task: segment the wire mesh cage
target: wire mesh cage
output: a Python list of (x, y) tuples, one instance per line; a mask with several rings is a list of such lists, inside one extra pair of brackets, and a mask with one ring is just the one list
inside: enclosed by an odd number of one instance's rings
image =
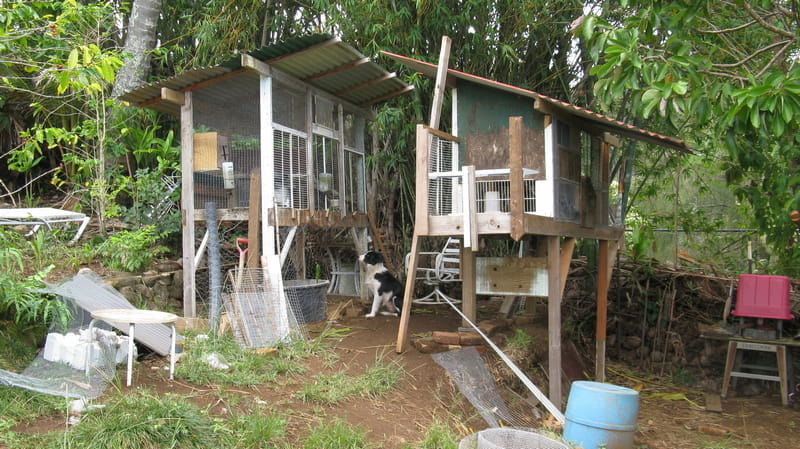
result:
[(300, 307), (296, 296), (287, 295), (277, 286), (272, 285), (264, 269), (256, 268), (229, 269), (223, 289), (222, 301), (235, 337), (242, 347), (258, 348), (272, 346), (280, 342), (307, 339), (308, 335), (298, 319)]
[(428, 169), (429, 177), (428, 202), (430, 215), (446, 215), (454, 213), (461, 213), (459, 208), (460, 202), (454, 198), (460, 198), (461, 186), (461, 171), (453, 168), (458, 166), (458, 144), (431, 134), (429, 144), (429, 165)]

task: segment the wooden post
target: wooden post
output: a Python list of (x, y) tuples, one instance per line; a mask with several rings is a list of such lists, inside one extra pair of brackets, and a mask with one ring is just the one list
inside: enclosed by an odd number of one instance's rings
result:
[(183, 309), (184, 317), (191, 318), (196, 317), (195, 265), (194, 261), (195, 253), (194, 191), (193, 170), (194, 163), (193, 134), (193, 116), (192, 93), (187, 91), (184, 95), (184, 101), (181, 107), (181, 172), (182, 256), (184, 292), (183, 297)]
[(462, 211), (464, 222), (463, 228), (464, 234), (462, 247), (476, 248), (478, 244), (478, 228), (476, 210), (476, 178), (474, 166), (464, 166), (462, 170), (463, 175), (462, 190)]
[(598, 268), (597, 282), (596, 341), (596, 349), (595, 380), (599, 382), (605, 382), (605, 363), (606, 341), (607, 314), (608, 298), (609, 276), (609, 242), (606, 240), (599, 240)]
[(443, 36), (441, 46), (433, 100), (430, 121), (430, 127), (437, 130), (439, 127), (441, 111), (447, 74), (451, 43), (451, 39), (447, 36)]
[(562, 402), (561, 385), (561, 271), (559, 236), (547, 236), (548, 264), (548, 334), (549, 352), (548, 356), (549, 386), (549, 398), (557, 407), (561, 407)]
[(418, 124), (416, 130), (416, 172), (415, 170), (416, 182), (415, 215), (415, 227), (414, 234), (427, 235), (428, 231), (428, 183), (429, 147), (430, 133), (424, 125)]
[(510, 200), (511, 238), (515, 241), (520, 241), (524, 233), (524, 204), (523, 200), (524, 194), (522, 170), (522, 148), (523, 124), (522, 117), (517, 116), (509, 118), (509, 166)]
[(261, 204), (260, 192), (261, 194), (260, 177), (260, 173), (258, 169), (253, 169), (251, 172), (248, 206), (249, 205), (248, 218), (248, 243), (247, 268), (258, 268), (260, 265), (260, 239), (261, 231), (260, 224), (261, 212), (260, 208)]
[(561, 273), (560, 288), (562, 295), (565, 289), (566, 282), (569, 272), (572, 257), (576, 243), (576, 238), (570, 237), (571, 238), (566, 238), (562, 245), (560, 259), (561, 257), (560, 269)]
[(396, 345), (396, 352), (400, 353), (404, 352), (408, 343), (408, 329), (413, 297), (413, 292), (415, 281), (415, 275), (418, 264), (419, 248), (419, 236), (417, 232), (413, 234), (410, 252), (409, 262), (406, 268), (407, 272), (406, 277), (403, 306), (398, 330), (398, 335)]
[[(472, 322), (476, 322), (477, 313), (476, 300), (476, 260), (474, 247), (466, 247), (462, 245), (460, 252), (460, 265), (462, 284), (462, 310), (465, 316)], [(470, 325), (467, 321), (462, 319), (462, 326), (466, 327)]]

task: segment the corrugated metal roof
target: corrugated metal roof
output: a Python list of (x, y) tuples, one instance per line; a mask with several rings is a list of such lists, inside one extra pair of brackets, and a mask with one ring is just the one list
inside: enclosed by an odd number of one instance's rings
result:
[[(688, 152), (690, 148), (684, 141), (671, 137), (658, 134), (623, 122), (575, 105), (540, 94), (534, 91), (510, 85), (448, 68), (447, 85), (454, 86), (457, 78), (508, 92), (532, 98), (537, 101), (541, 101), (561, 113), (578, 117), (591, 122), (600, 129), (627, 137), (663, 146), (681, 151)], [(437, 70), (437, 65), (408, 57), (384, 51), (380, 52), (385, 55), (430, 78), (436, 78)]]
[[(367, 107), (373, 104), (410, 91), (412, 87), (337, 38), (326, 34), (320, 34), (295, 38), (246, 53), (278, 70), (359, 107)], [(120, 96), (122, 100), (130, 102), (142, 107), (148, 107), (164, 112), (178, 115), (180, 106), (161, 99), (161, 87), (177, 91), (187, 91), (208, 81), (231, 76), (236, 72), (254, 72), (242, 66), (242, 56), (235, 56), (217, 66), (188, 70), (180, 74), (133, 90)], [(226, 92), (219, 92), (223, 97)]]

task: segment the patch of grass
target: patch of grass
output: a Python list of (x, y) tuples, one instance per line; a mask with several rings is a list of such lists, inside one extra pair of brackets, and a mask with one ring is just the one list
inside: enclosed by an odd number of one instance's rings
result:
[(13, 321), (0, 319), (0, 368), (17, 372), (27, 367), (34, 358), (39, 348), (39, 343), (36, 337), (45, 334), (44, 326), (23, 326), (19, 325)]
[(309, 435), (305, 440), (303, 447), (305, 449), (367, 449), (374, 446), (369, 445), (366, 440), (367, 432), (362, 428), (352, 426), (338, 419), (326, 424), (324, 423), (312, 428)]
[[(741, 447), (749, 447), (752, 445), (748, 444), (738, 445), (736, 440), (735, 442), (733, 438), (729, 438), (722, 441), (711, 441), (706, 439), (702, 439), (698, 442), (697, 449), (738, 449)], [(751, 446), (755, 448), (755, 445)]]
[(13, 426), (16, 422), (33, 421), (43, 416), (51, 415), (66, 410), (67, 404), (70, 399), (43, 394), (15, 387), (0, 386), (0, 416), (4, 422), (14, 422)]
[(453, 432), (445, 425), (435, 420), (428, 429), (426, 433), (425, 438), (421, 444), (415, 447), (417, 449), (456, 449), (460, 439), (459, 435)]
[(107, 401), (105, 407), (86, 413), (80, 423), (68, 431), (64, 437), (64, 446), (69, 448), (98, 449), (115, 448), (119, 449), (134, 448), (145, 448), (149, 449), (166, 448), (199, 449), (209, 447), (209, 443), (220, 440), (221, 430), (205, 410), (200, 409), (182, 396), (168, 394), (162, 397), (155, 396), (146, 391), (116, 396)]
[(259, 407), (246, 413), (236, 415), (229, 424), (231, 434), (228, 438), (229, 442), (231, 448), (243, 449), (271, 447), (280, 441), (286, 434), (287, 420), (282, 416), (277, 414), (271, 413), (263, 407)]
[(396, 362), (384, 362), (383, 357), (378, 356), (375, 361), (362, 375), (354, 376), (343, 371), (328, 375), (316, 375), (313, 382), (305, 385), (303, 389), (298, 395), (304, 401), (331, 405), (350, 397), (377, 397), (383, 395), (397, 384), (403, 372), (403, 367)]
[[(276, 345), (277, 352), (270, 354), (260, 354), (241, 347), (230, 334), (214, 337), (202, 338), (187, 333), (185, 352), (177, 369), (177, 375), (193, 383), (206, 384), (242, 386), (250, 386), (273, 383), (278, 376), (304, 374), (305, 368), (299, 362), (328, 348), (330, 340), (343, 338), (345, 330), (328, 328), (315, 338)], [(214, 368), (208, 358), (212, 356), (228, 365), (227, 369)]]
[(302, 391), (298, 395), (303, 401), (319, 403), (330, 405), (334, 404), (354, 394), (354, 386), (355, 380), (344, 371), (340, 371), (330, 375), (320, 375), (314, 376), (313, 382), (305, 385)]
[(529, 349), (531, 345), (533, 340), (531, 336), (523, 330), (519, 328), (516, 328), (513, 335), (507, 339), (507, 344), (510, 348), (525, 351)]
[[(273, 382), (277, 375), (277, 370), (273, 369), (270, 356), (261, 355), (246, 350), (240, 347), (233, 337), (228, 335), (203, 339), (196, 336), (187, 335), (185, 352), (181, 359), (181, 363), (177, 365), (176, 375), (193, 383), (242, 386), (250, 386)], [(215, 360), (229, 365), (227, 369), (213, 366)]]
[(0, 447), (17, 448), (29, 448), (58, 447), (53, 443), (40, 444), (49, 438), (35, 437), (17, 433), (10, 429), (21, 422), (34, 421), (42, 417), (57, 413), (66, 408), (65, 399), (33, 392), (19, 388), (1, 386), (0, 391)]

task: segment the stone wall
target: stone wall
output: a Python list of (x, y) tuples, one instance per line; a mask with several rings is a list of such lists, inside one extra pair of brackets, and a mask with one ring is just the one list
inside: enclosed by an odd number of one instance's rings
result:
[(181, 269), (176, 270), (171, 266), (160, 267), (168, 271), (151, 271), (140, 274), (125, 274), (109, 277), (105, 280), (118, 291), (130, 302), (138, 307), (145, 307), (161, 310), (182, 310), (183, 288), (183, 274)]

